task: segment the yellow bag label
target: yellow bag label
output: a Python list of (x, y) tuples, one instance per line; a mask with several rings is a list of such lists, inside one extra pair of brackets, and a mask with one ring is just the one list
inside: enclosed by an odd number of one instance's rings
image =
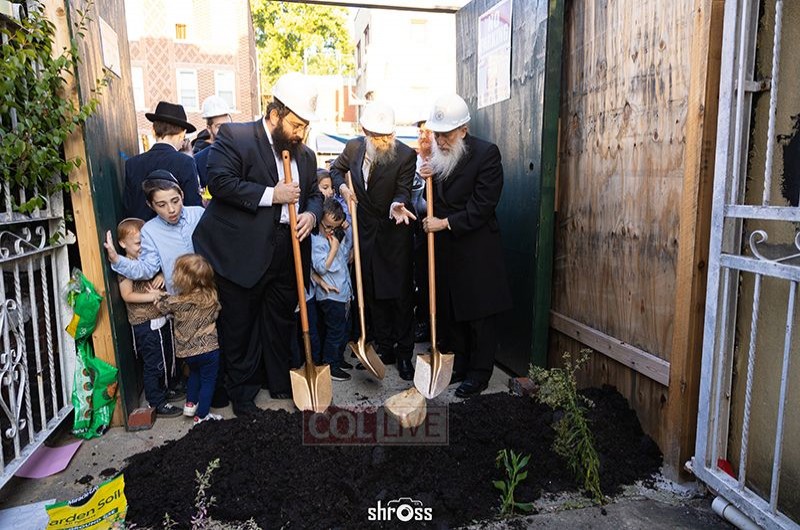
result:
[(124, 521), (127, 509), (127, 501), (124, 494), (124, 478), (122, 474), (115, 478), (91, 489), (76, 499), (46, 506), (47, 513), (49, 517), (48, 530), (98, 530), (110, 528), (114, 522)]

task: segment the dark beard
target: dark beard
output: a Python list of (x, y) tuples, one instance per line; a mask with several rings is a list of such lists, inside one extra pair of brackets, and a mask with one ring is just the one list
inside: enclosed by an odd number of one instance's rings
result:
[(273, 131), (271, 131), (272, 143), (272, 147), (276, 155), (280, 159), (282, 156), (282, 151), (286, 150), (289, 151), (292, 159), (296, 159), (299, 152), (300, 143), (291, 140), (284, 132), (282, 117)]

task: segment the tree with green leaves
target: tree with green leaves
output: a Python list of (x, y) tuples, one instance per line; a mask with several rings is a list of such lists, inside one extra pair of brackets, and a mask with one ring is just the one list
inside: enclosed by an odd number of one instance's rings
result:
[(285, 73), (293, 71), (304, 72), (311, 75), (353, 75), (353, 46), (348, 28), (348, 13), (346, 8), (265, 0), (250, 0), (260, 69), (261, 94), (268, 95), (277, 79)]

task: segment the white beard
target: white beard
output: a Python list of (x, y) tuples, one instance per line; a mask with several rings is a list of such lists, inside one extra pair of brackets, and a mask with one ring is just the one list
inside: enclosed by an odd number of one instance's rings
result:
[(450, 177), (455, 169), (459, 162), (467, 152), (467, 147), (464, 138), (458, 138), (451, 147), (449, 152), (442, 151), (435, 141), (432, 145), (432, 153), (430, 161), (430, 165), (438, 181), (443, 181)]
[(366, 156), (371, 160), (373, 165), (389, 165), (395, 161), (396, 157), (396, 143), (393, 137), (388, 146), (379, 148), (373, 140), (367, 136), (366, 138)]

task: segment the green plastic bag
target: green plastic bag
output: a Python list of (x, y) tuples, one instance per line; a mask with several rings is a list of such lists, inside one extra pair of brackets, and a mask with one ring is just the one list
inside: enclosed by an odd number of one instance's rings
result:
[(72, 399), (74, 414), (73, 434), (84, 439), (88, 439), (102, 435), (110, 423), (116, 401), (117, 377), (117, 368), (94, 356), (89, 339), (96, 326), (97, 316), (102, 298), (80, 270), (74, 268), (67, 296), (67, 302), (73, 309), (74, 315), (66, 330), (75, 339), (77, 355), (73, 384)]

